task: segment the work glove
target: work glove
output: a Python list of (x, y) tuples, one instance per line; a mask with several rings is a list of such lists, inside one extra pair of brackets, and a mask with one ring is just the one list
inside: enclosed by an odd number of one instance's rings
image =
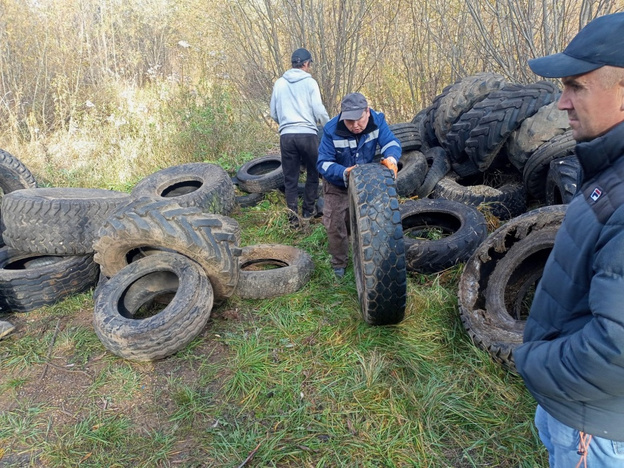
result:
[(349, 175), (351, 171), (355, 166), (356, 165), (348, 167), (347, 167), (343, 173), (343, 179), (345, 186), (348, 186), (348, 181)]
[(398, 168), (396, 159), (393, 157), (388, 157), (381, 160), (381, 164), (385, 166), (392, 171), (393, 171), (394, 177), (396, 180), (398, 173)]

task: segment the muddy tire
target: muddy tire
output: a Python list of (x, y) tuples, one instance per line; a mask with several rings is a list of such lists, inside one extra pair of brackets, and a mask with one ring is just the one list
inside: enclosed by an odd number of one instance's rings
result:
[[(508, 220), (526, 212), (526, 196), (523, 184), (508, 177), (500, 179), (500, 183), (495, 186), (485, 184), (486, 174), (482, 173), (470, 177), (462, 178), (451, 172), (439, 181), (433, 193), (433, 198), (442, 198), (459, 202), (476, 207), (493, 215), (502, 220)], [(494, 175), (491, 180), (499, 180)]]
[(573, 139), (571, 130), (555, 137), (542, 145), (530, 156), (525, 165), (523, 171), (523, 177), (524, 185), (528, 194), (541, 201), (545, 201), (545, 189), (550, 163), (554, 160), (575, 154), (576, 141)]
[(541, 277), (548, 257), (553, 247), (558, 227), (554, 226), (549, 228), (535, 231), (513, 244), (498, 262), (489, 278), (485, 293), (485, 303), (488, 314), (497, 316), (501, 321), (510, 319), (525, 322), (528, 316), (531, 300), (537, 283)]
[(362, 313), (364, 321), (371, 325), (380, 325), (397, 324), (403, 320), (405, 311), (407, 290), (407, 278), (405, 260), (405, 253), (400, 213), (395, 184), (391, 171), (380, 165), (374, 164), (365, 164), (354, 168), (351, 172), (348, 190), (351, 238), (355, 279)]
[(536, 209), (510, 220), (487, 237), (485, 241), (478, 247), (466, 263), (460, 279), (458, 290), (459, 307), (462, 324), (475, 345), (489, 353), (494, 360), (507, 369), (515, 370), (513, 362), (513, 349), (521, 343), (525, 322), (502, 316), (499, 312), (493, 313), (486, 308), (485, 292), (492, 274), (498, 263), (515, 244), (535, 232), (548, 229), (556, 229), (560, 226), (565, 214), (566, 205), (556, 205)]
[(220, 166), (207, 163), (190, 163), (170, 167), (156, 172), (144, 178), (133, 188), (131, 195), (135, 198), (151, 198), (155, 200), (165, 199), (174, 201), (182, 207), (197, 207), (206, 213), (229, 214), (233, 208), (235, 203), (234, 187), (230, 177)]
[(546, 182), (546, 190), (545, 197), (547, 205), (566, 204), (570, 203), (581, 184), (582, 176), (582, 169), (577, 157), (573, 155), (551, 161)]
[(282, 168), (281, 155), (269, 155), (253, 159), (240, 167), (236, 175), (241, 189), (250, 193), (262, 193), (277, 189), (284, 185), (284, 176)]
[(465, 151), (471, 161), (483, 172), (491, 166), (508, 138), (521, 124), (524, 120), (537, 113), (540, 108), (553, 102), (558, 96), (559, 90), (552, 82), (541, 81), (536, 83), (528, 85), (517, 91), (509, 94), (505, 100), (492, 107), (490, 111), (481, 117), (475, 126), (470, 132), (469, 138), (465, 141)]
[(558, 102), (553, 102), (541, 108), (532, 116), (524, 120), (518, 129), (511, 134), (505, 145), (508, 158), (512, 165), (521, 172), (522, 172), (526, 163), (531, 155), (542, 145), (553, 138), (566, 132), (569, 128), (569, 119), (566, 111), (562, 111), (557, 108)]
[(14, 191), (4, 196), (2, 200), (2, 216), (4, 228), (3, 237), (7, 245), (17, 250), (45, 255), (84, 255), (93, 253), (93, 243), (101, 226), (111, 213), (130, 202), (130, 196), (125, 193), (101, 189), (75, 188), (35, 188)]
[(140, 199), (110, 216), (99, 232), (99, 237), (94, 244), (95, 260), (101, 267), (103, 275), (111, 278), (127, 265), (145, 256), (164, 251), (179, 253), (199, 263), (207, 273), (214, 291), (215, 300), (220, 301), (231, 296), (234, 292), (239, 278), (238, 257), (240, 253), (240, 227), (234, 219), (221, 215), (204, 213), (193, 207), (182, 208), (174, 202)]
[(396, 186), (398, 195), (404, 197), (408, 197), (420, 188), (428, 169), (427, 158), (419, 151), (408, 151), (403, 154), (397, 163), (398, 171), (396, 182)]
[(434, 128), (438, 141), (444, 142), (447, 134), (456, 120), (464, 113), (470, 110), (475, 104), (488, 96), (491, 92), (499, 90), (506, 84), (503, 76), (495, 73), (483, 72), (462, 79), (454, 84), (447, 93), (441, 100), (438, 108), (435, 113)]
[(99, 274), (99, 267), (93, 260), (93, 255), (75, 256), (44, 256), (27, 252), (22, 252), (5, 246), (0, 249), (0, 312), (28, 312), (46, 305), (50, 305), (71, 295), (86, 291), (95, 285)]
[(447, 153), (442, 147), (436, 146), (428, 149), (423, 153), (428, 166), (428, 170), (422, 183), (416, 193), (419, 199), (427, 198), (433, 191), (438, 182), (450, 171), (451, 167), (450, 160)]
[[(407, 270), (427, 274), (436, 273), (466, 261), (487, 236), (487, 224), (484, 216), (475, 208), (459, 202), (441, 199), (434, 200), (409, 200), (400, 205), (401, 218), (404, 238)], [(442, 237), (437, 239), (432, 239), (431, 234)]]
[(167, 357), (182, 349), (202, 332), (210, 317), (213, 304), (213, 293), (210, 281), (200, 265), (186, 257), (173, 253), (161, 253), (142, 258), (126, 266), (102, 285), (94, 296), (94, 328), (104, 347), (121, 358), (139, 361), (152, 361)]
[(308, 281), (314, 269), (314, 264), (309, 254), (302, 250), (295, 247), (276, 244), (257, 244), (243, 248), (239, 261), (240, 275), (235, 295), (245, 299), (265, 299), (293, 293), (301, 289)]

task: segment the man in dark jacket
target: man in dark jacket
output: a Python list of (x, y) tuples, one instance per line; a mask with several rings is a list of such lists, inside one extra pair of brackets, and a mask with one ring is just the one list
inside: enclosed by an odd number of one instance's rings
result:
[(401, 144), (389, 128), (383, 113), (375, 111), (368, 106), (368, 102), (361, 93), (350, 93), (341, 101), (341, 113), (326, 124), (320, 145), (317, 167), (325, 181), (323, 185), (324, 202), (323, 209), (323, 223), (327, 231), (331, 264), (337, 277), (343, 278), (347, 264), (349, 247), (347, 226), (349, 222), (347, 185), (349, 172), (355, 165), (372, 163), (378, 146), (382, 155), (381, 163), (393, 171), (396, 179), (397, 171), (397, 162), (401, 155)]
[(583, 180), (578, 192), (569, 205), (537, 289), (524, 333), (524, 343), (514, 351), (515, 366), (538, 403), (535, 420), (541, 439), (548, 450), (551, 467), (624, 467), (624, 12), (596, 18), (582, 29), (563, 52), (529, 61), (529, 65), (536, 74), (549, 78), (562, 78), (564, 89), (558, 104), (559, 109), (567, 111), (574, 137), (577, 141), (576, 153), (583, 170)]

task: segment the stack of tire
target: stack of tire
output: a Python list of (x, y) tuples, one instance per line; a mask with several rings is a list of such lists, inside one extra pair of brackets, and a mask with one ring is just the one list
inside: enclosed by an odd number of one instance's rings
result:
[[(566, 113), (557, 109), (558, 88), (550, 82), (542, 81), (525, 85), (506, 82), (502, 76), (494, 73), (480, 73), (460, 80), (444, 89), (433, 101), (432, 105), (417, 114), (411, 122), (419, 127), (422, 138), (421, 152), (427, 152), (436, 147), (440, 159), (447, 158), (447, 164), (439, 163), (440, 168), (430, 179), (439, 179), (433, 188), (426, 187), (417, 193), (418, 197), (445, 198), (476, 206), (480, 206), (501, 220), (510, 219), (525, 212), (528, 200), (532, 199), (544, 204), (567, 203), (575, 193), (580, 177), (580, 167), (574, 155), (575, 142), (572, 138)], [(441, 176), (446, 166), (449, 172)]]
[[(171, 167), (155, 173), (140, 181), (129, 194), (107, 190), (76, 188), (23, 188), (13, 191), (6, 187), (2, 203), (3, 237), (7, 243), (0, 285), (0, 299), (5, 311), (29, 311), (97, 285), (94, 294), (94, 324), (96, 333), (108, 350), (124, 358), (143, 361), (161, 359), (183, 348), (202, 331), (209, 319), (213, 305), (235, 295), (245, 298), (271, 297), (296, 291), (306, 283), (313, 269), (311, 258), (299, 249), (277, 245), (257, 245), (240, 248), (240, 231), (238, 223), (227, 215), (235, 205), (234, 185), (223, 168), (207, 163), (194, 163)], [(271, 265), (269, 272), (257, 265)]]

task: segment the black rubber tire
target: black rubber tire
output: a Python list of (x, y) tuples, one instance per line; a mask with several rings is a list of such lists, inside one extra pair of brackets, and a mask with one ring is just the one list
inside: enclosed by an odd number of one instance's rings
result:
[(499, 261), (490, 276), (484, 293), (486, 309), (489, 315), (496, 315), (500, 321), (509, 320), (521, 321), (525, 322), (528, 316), (530, 305), (525, 304), (531, 297), (531, 293), (535, 291), (535, 286), (541, 277), (548, 257), (553, 247), (558, 227), (553, 226), (548, 228), (535, 231), (513, 244)]
[(449, 91), (441, 100), (438, 108), (435, 113), (434, 128), (437, 138), (442, 144), (446, 140), (446, 136), (457, 119), (464, 113), (468, 111), (478, 102), (484, 99), (492, 92), (501, 89), (506, 83), (504, 77), (499, 74), (487, 72), (482, 72), (464, 78), (453, 84)]
[(546, 190), (545, 197), (547, 205), (566, 204), (570, 203), (581, 184), (582, 178), (582, 169), (576, 155), (573, 155), (551, 161), (546, 182)]
[(15, 191), (5, 195), (2, 200), (2, 220), (4, 227), (3, 237), (6, 244), (17, 250), (45, 255), (84, 255), (93, 253), (93, 243), (101, 226), (111, 213), (130, 202), (131, 198), (128, 194), (110, 190), (86, 188), (34, 188)]
[(242, 165), (238, 170), (236, 176), (239, 182), (239, 187), (243, 190), (250, 193), (262, 193), (277, 189), (284, 185), (284, 176), (282, 168), (281, 155), (268, 155), (253, 159)]
[(532, 116), (525, 119), (517, 130), (514, 130), (505, 144), (506, 152), (508, 159), (515, 168), (522, 172), (526, 163), (531, 155), (542, 145), (553, 138), (566, 132), (569, 128), (569, 119), (566, 111), (562, 111), (557, 108), (558, 103), (556, 101), (542, 107)]
[(301, 289), (308, 281), (314, 269), (314, 264), (309, 254), (302, 250), (291, 246), (276, 244), (258, 244), (244, 247), (239, 260), (240, 275), (235, 295), (245, 299), (263, 299), (281, 296), (293, 293)]
[(445, 86), (441, 93), (435, 96), (431, 105), (427, 109), (427, 117), (423, 122), (424, 129), (423, 138), (426, 143), (427, 147), (441, 146), (441, 143), (438, 139), (435, 130), (435, 122), (438, 109), (442, 101), (448, 94), (451, 90), (454, 84)]
[[(513, 174), (509, 174), (505, 177), (501, 177), (497, 174), (481, 173), (465, 178), (461, 178), (452, 172), (439, 181), (434, 190), (432, 198), (442, 198), (456, 201), (476, 207), (491, 214), (501, 220), (507, 220), (518, 216), (526, 211), (526, 195), (522, 182), (513, 180)], [(485, 184), (488, 179), (501, 182), (495, 186)]]
[[(467, 176), (479, 172), (477, 165), (469, 158), (466, 152), (466, 142), (470, 136), (471, 131), (476, 127), (481, 119), (489, 113), (497, 106), (502, 104), (512, 96), (523, 88), (520, 84), (508, 84), (499, 90), (491, 92), (483, 99), (474, 104), (472, 108), (460, 115), (447, 133), (445, 141), (442, 142), (442, 146), (446, 149), (452, 162), (453, 166), (469, 161), (473, 164), (468, 165), (462, 176)], [(474, 172), (470, 173), (468, 169), (474, 167)]]
[(483, 172), (491, 166), (508, 138), (521, 124), (524, 120), (532, 116), (542, 107), (556, 100), (560, 92), (556, 85), (547, 81), (542, 81), (530, 84), (515, 92), (509, 94), (505, 100), (492, 107), (490, 111), (481, 117), (465, 142), (465, 151), (471, 161)]
[(182, 208), (174, 202), (140, 199), (110, 216), (99, 232), (99, 237), (94, 244), (95, 260), (102, 268), (102, 272), (105, 276), (112, 277), (124, 267), (142, 257), (163, 250), (182, 254), (199, 263), (207, 273), (214, 291), (215, 300), (220, 301), (231, 296), (234, 292), (239, 278), (238, 257), (241, 252), (240, 245), (240, 227), (234, 219), (222, 215), (203, 213), (198, 208), (190, 207)]
[(425, 123), (429, 120), (429, 114), (432, 110), (431, 106), (418, 112), (411, 121), (411, 122), (415, 127), (420, 136), (421, 145), (420, 148), (415, 148), (423, 152), (429, 148), (429, 144), (427, 140), (426, 133), (427, 132)]
[(93, 260), (93, 255), (75, 256), (42, 256), (28, 252), (22, 252), (5, 246), (0, 249), (0, 312), (26, 312), (34, 310), (43, 306), (52, 304), (67, 297), (87, 290), (95, 285), (99, 272), (99, 267)]
[(427, 158), (419, 151), (414, 150), (403, 153), (397, 163), (398, 169), (396, 183), (397, 195), (404, 197), (408, 197), (419, 189), (424, 179), (428, 169)]
[(152, 361), (167, 357), (182, 349), (202, 332), (210, 317), (213, 305), (213, 290), (203, 268), (195, 262), (181, 255), (172, 253), (161, 253), (140, 259), (125, 267), (103, 284), (94, 296), (94, 326), (96, 333), (107, 350), (123, 358), (138, 361)]
[[(400, 205), (401, 218), (404, 238), (406, 263), (407, 270), (415, 272), (427, 274), (439, 272), (458, 264), (466, 261), (487, 236), (487, 224), (484, 216), (475, 208), (459, 202), (441, 199), (433, 200), (409, 200)], [(427, 239), (427, 235), (434, 230), (441, 231), (446, 237), (434, 240)]]
[(451, 167), (450, 160), (446, 151), (442, 147), (436, 146), (428, 149), (423, 153), (428, 166), (429, 167), (422, 183), (416, 193), (417, 197), (421, 199), (427, 198), (433, 191), (438, 182), (450, 171)]
[(401, 144), (401, 147), (404, 152), (421, 149), (422, 143), (422, 138), (418, 126), (411, 122), (404, 123), (390, 124), (389, 127), (392, 132)]
[(232, 176), (231, 179), (234, 188), (235, 198), (235, 202), (238, 206), (243, 207), (252, 207), (258, 205), (265, 197), (265, 193), (252, 193), (246, 192), (239, 187), (239, 182), (236, 176)]
[(551, 161), (575, 154), (576, 141), (574, 139), (570, 130), (553, 138), (539, 147), (529, 158), (526, 163), (523, 170), (523, 180), (527, 193), (532, 196), (541, 201), (545, 200), (545, 192), (546, 182)]
[(37, 188), (37, 183), (35, 178), (25, 165), (18, 159), (5, 150), (0, 149), (0, 188), (3, 194), (6, 194), (18, 190), (30, 188)]
[(355, 278), (362, 313), (364, 321), (371, 325), (380, 325), (397, 324), (404, 319), (407, 291), (407, 279), (404, 244), (398, 200), (393, 175), (389, 169), (377, 164), (366, 164), (355, 167), (350, 173), (348, 191), (351, 240)]
[(485, 292), (490, 278), (497, 264), (511, 247), (535, 231), (560, 227), (567, 205), (555, 205), (539, 208), (523, 214), (509, 221), (497, 229), (482, 242), (466, 263), (459, 282), (458, 290), (459, 308), (462, 324), (475, 345), (488, 352), (495, 361), (511, 371), (515, 371), (513, 360), (513, 349), (521, 343), (524, 326), (524, 322), (501, 316), (500, 314), (490, 314), (485, 305)]
[(235, 205), (235, 196), (234, 187), (230, 177), (224, 169), (217, 165), (208, 163), (188, 163), (169, 167), (151, 174), (140, 181), (132, 190), (131, 195), (135, 198), (152, 198), (156, 200), (166, 199), (174, 201), (183, 207), (191, 206), (199, 208), (208, 213), (229, 214)]

